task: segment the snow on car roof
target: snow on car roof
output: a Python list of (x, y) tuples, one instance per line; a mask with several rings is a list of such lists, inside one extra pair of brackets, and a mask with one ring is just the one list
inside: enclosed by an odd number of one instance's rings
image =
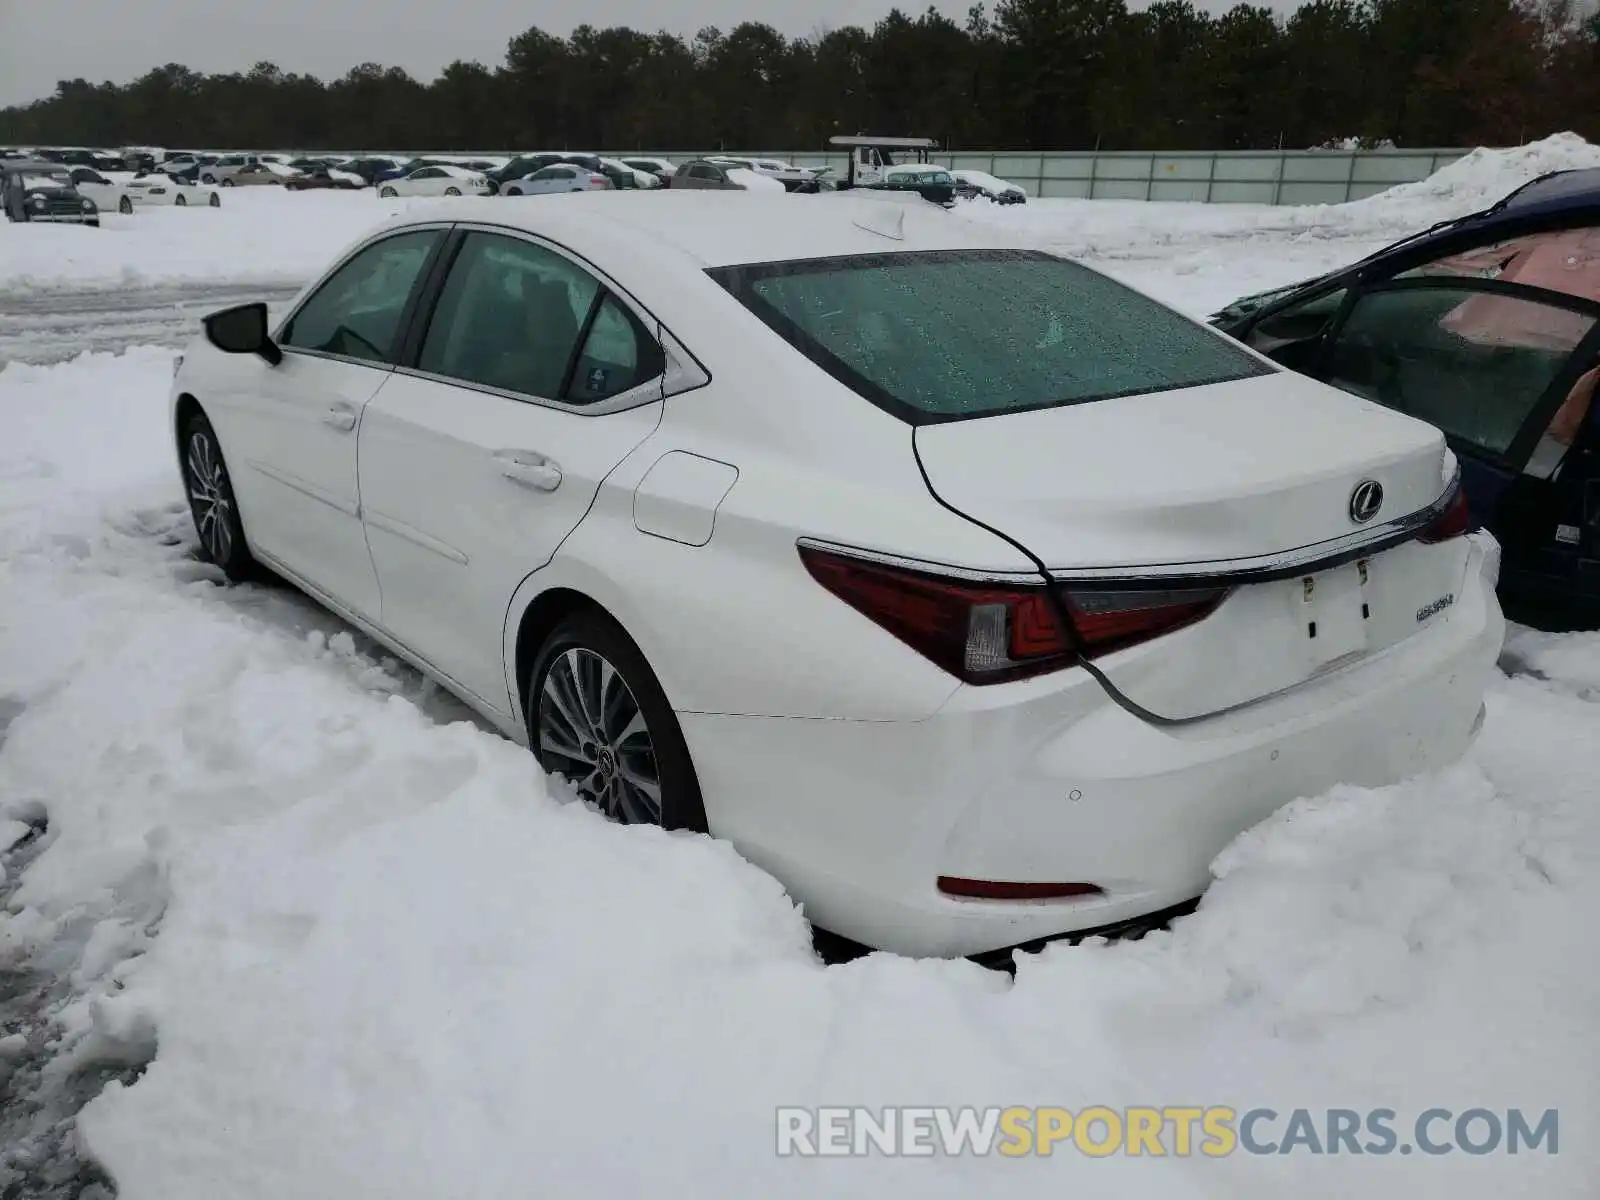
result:
[[(1004, 230), (954, 217), (933, 204), (906, 209), (899, 239), (872, 232), (856, 222), (864, 206), (884, 206), (886, 199), (840, 193), (812, 196), (772, 192), (723, 192), (671, 189), (646, 193), (630, 191), (585, 193), (575, 199), (551, 197), (537, 205), (492, 204), (476, 219), (549, 237), (595, 258), (616, 256), (619, 263), (652, 247), (667, 247), (700, 268), (867, 253), (1026, 246)], [(439, 220), (433, 205), (422, 205), (390, 223), (394, 227)], [(460, 219), (460, 207), (447, 209), (453, 219)]]
[(452, 177), (467, 179), (479, 177), (482, 173), (474, 170), (456, 165), (455, 164), (437, 164), (437, 169)]

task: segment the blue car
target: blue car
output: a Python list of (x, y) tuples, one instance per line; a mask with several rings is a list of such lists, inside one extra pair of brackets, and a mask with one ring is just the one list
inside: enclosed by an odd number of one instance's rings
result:
[(1549, 174), (1519, 189), (1484, 211), (1436, 226), (1347, 267), (1295, 286), (1243, 298), (1210, 318), (1214, 325), (1288, 367), (1433, 424), (1442, 430), (1459, 459), (1474, 521), (1498, 537), (1504, 553), (1500, 592), (1507, 615), (1545, 629), (1600, 628), (1600, 271), (1600, 168)]

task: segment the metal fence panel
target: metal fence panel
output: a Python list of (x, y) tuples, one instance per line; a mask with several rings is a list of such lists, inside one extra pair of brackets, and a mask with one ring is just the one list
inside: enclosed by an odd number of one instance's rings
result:
[[(1467, 154), (1459, 148), (1331, 152), (1327, 151), (1036, 152), (964, 150), (934, 154), (934, 161), (951, 168), (984, 171), (1018, 184), (1034, 196), (1295, 205), (1337, 203), (1373, 195), (1396, 185), (1420, 180)], [(848, 156), (838, 151), (637, 150), (608, 152), (616, 157), (646, 155), (679, 162), (692, 158), (729, 153), (791, 161), (803, 167), (831, 167), (842, 178), (847, 172)], [(506, 156), (508, 151), (426, 152), (420, 155), (464, 158)], [(381, 150), (343, 152), (366, 155), (387, 153)]]

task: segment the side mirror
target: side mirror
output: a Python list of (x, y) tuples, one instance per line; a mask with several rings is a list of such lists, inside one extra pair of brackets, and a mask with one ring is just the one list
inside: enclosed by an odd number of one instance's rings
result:
[(240, 354), (256, 354), (272, 365), (278, 365), (283, 359), (282, 351), (271, 339), (268, 333), (267, 310), (265, 303), (256, 302), (222, 310), (206, 317), (203, 323), (207, 338), (213, 346), (227, 353)]

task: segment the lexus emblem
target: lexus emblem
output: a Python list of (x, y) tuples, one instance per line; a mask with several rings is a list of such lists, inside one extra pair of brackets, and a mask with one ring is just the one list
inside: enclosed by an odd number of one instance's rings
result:
[(1348, 510), (1350, 518), (1355, 524), (1365, 524), (1377, 515), (1382, 506), (1384, 495), (1382, 485), (1377, 481), (1368, 479), (1359, 483), (1352, 492)]

